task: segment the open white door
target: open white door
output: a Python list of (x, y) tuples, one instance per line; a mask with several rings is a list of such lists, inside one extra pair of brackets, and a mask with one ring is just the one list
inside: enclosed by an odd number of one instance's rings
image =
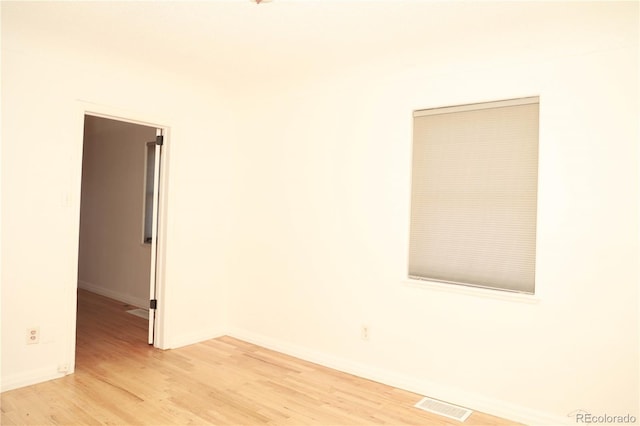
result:
[(157, 269), (158, 228), (159, 197), (160, 177), (160, 170), (163, 139), (162, 129), (157, 129), (155, 147), (154, 163), (153, 182), (153, 200), (151, 232), (151, 244), (150, 289), (149, 323), (148, 334), (148, 342), (150, 345), (154, 344), (156, 311), (157, 307), (156, 287)]

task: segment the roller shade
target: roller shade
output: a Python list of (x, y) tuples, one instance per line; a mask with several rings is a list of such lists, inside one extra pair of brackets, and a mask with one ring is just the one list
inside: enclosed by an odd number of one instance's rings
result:
[(538, 121), (539, 101), (538, 97), (418, 111), (414, 112), (414, 136), (409, 259), (409, 278), (430, 280), (528, 293), (534, 293), (535, 277), (538, 149)]

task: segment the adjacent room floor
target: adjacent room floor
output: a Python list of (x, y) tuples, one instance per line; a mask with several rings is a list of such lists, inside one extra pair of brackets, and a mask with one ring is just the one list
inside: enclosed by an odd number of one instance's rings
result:
[[(161, 351), (146, 344), (147, 324), (145, 319), (126, 313), (132, 306), (80, 290), (78, 304), (77, 360), (76, 373), (57, 380), (2, 393), (1, 424), (9, 425), (143, 424), (155, 425), (184, 424), (248, 425), (253, 424), (292, 425), (310, 424), (315, 425), (460, 425), (460, 422), (425, 412), (413, 407), (421, 396), (323, 367), (228, 337), (223, 337), (174, 350)], [(464, 423), (468, 425), (510, 425), (514, 423), (475, 411)]]

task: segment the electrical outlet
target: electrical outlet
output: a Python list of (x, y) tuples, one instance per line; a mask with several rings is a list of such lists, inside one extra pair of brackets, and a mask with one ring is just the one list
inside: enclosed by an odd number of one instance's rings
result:
[(361, 339), (367, 341), (370, 339), (370, 329), (368, 325), (362, 325), (361, 328)]
[(39, 343), (40, 339), (40, 331), (39, 327), (33, 327), (27, 329), (26, 339), (26, 343), (29, 344), (35, 344)]

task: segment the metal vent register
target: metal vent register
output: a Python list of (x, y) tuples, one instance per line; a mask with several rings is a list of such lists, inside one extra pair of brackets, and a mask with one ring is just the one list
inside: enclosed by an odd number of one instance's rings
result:
[(426, 397), (414, 405), (415, 407), (432, 413), (454, 419), (463, 422), (472, 414), (472, 410), (454, 405), (444, 402)]

